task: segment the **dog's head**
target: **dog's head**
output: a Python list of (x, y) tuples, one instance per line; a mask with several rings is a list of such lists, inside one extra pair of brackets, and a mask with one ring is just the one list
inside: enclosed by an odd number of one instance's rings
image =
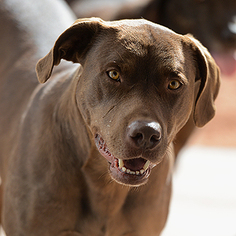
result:
[(86, 123), (92, 132), (96, 146), (100, 153), (108, 161), (111, 175), (117, 182), (130, 185), (139, 185), (146, 182), (153, 167), (162, 161), (168, 151), (170, 145), (178, 132), (185, 124), (193, 111), (195, 124), (200, 127), (206, 124), (215, 114), (214, 101), (217, 95), (219, 87), (219, 71), (208, 51), (196, 40), (188, 35), (184, 36), (177, 34), (166, 28), (145, 20), (129, 20), (106, 22), (96, 18), (92, 18), (77, 21), (59, 37), (49, 54), (39, 61), (37, 65), (37, 72), (39, 81), (44, 84), (50, 76), (54, 65), (58, 65), (62, 59), (82, 64), (83, 70), (77, 85), (76, 96), (78, 107)]

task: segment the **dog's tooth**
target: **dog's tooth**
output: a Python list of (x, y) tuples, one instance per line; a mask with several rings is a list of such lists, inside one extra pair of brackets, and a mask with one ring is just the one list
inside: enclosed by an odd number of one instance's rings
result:
[(150, 164), (150, 161), (146, 161), (145, 166), (144, 164), (143, 169), (145, 172), (148, 168)]
[(120, 168), (124, 167), (124, 163), (122, 159), (118, 159), (119, 167)]
[(146, 171), (143, 169), (142, 169), (140, 170), (140, 174), (142, 174)]
[[(139, 175), (144, 173), (145, 171), (146, 170), (142, 169), (139, 171), (133, 171), (125, 167), (124, 164), (123, 160), (119, 159), (118, 158), (119, 167), (122, 172), (133, 175)], [(147, 169), (148, 168), (150, 161), (147, 165)]]

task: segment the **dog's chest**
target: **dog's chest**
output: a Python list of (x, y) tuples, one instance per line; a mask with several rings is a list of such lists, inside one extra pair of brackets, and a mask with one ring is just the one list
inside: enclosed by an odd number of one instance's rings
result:
[(152, 204), (152, 207), (146, 205), (145, 203), (143, 207), (141, 202), (138, 207), (127, 209), (122, 208), (118, 213), (112, 216), (106, 217), (102, 217), (99, 215), (92, 215), (86, 219), (86, 224), (83, 220), (82, 231), (82, 235), (90, 236), (121, 236), (125, 235), (134, 236), (141, 236), (145, 235), (154, 236), (158, 236), (162, 229), (164, 224), (163, 217), (163, 212), (158, 204)]
[(123, 206), (120, 211), (113, 215), (109, 215), (105, 216), (103, 213), (99, 214), (92, 214), (86, 217), (83, 221), (82, 225), (80, 224), (80, 230), (77, 230), (83, 234), (81, 235), (92, 236), (121, 236), (125, 235), (134, 236), (141, 236), (146, 235), (155, 236), (159, 235), (162, 228), (162, 222), (158, 221), (161, 219), (162, 212), (158, 208), (157, 204), (153, 203), (152, 206), (145, 204), (139, 203), (138, 202), (139, 206), (134, 206), (126, 207), (129, 209), (125, 209), (126, 206)]
[[(93, 186), (91, 182), (87, 197), (87, 215), (82, 216), (83, 219), (83, 223), (79, 222), (79, 227), (78, 231), (82, 232), (82, 235), (90, 236), (120, 236), (124, 235), (135, 236), (144, 236), (142, 235), (156, 236), (160, 233), (164, 225), (168, 206), (168, 197), (170, 189), (170, 185), (161, 186), (159, 190), (153, 187), (154, 182), (158, 185), (158, 181), (154, 180), (158, 177), (154, 170), (154, 172), (150, 180), (150, 184), (136, 188), (131, 189), (128, 187), (122, 186), (114, 182), (112, 182), (101, 188)], [(97, 182), (91, 181), (98, 186), (99, 186)], [(106, 181), (104, 180), (100, 182)]]

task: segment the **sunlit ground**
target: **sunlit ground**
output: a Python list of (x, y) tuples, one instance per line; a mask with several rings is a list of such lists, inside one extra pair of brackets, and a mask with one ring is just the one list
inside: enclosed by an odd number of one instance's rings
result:
[(182, 153), (173, 178), (173, 193), (172, 200), (168, 222), (162, 236), (236, 236), (236, 178), (236, 148), (224, 148), (193, 146), (185, 149)]

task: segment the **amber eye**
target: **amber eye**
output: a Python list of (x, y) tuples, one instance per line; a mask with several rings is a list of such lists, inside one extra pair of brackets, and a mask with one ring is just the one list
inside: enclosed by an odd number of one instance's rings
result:
[(115, 70), (111, 70), (107, 72), (108, 76), (112, 79), (118, 81), (120, 81), (120, 75), (118, 71)]
[(177, 80), (173, 80), (169, 82), (171, 83), (168, 84), (168, 89), (172, 90), (176, 90), (182, 86), (182, 84)]

